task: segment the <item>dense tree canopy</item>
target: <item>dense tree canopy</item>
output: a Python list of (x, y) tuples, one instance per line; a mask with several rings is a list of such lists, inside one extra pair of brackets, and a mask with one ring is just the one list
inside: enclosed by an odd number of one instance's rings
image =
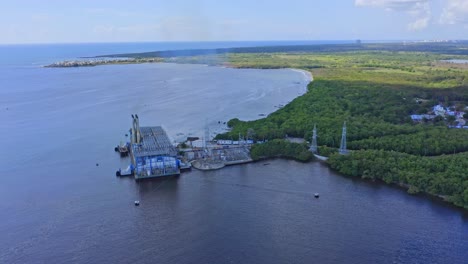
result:
[(313, 155), (308, 149), (307, 144), (301, 144), (288, 142), (284, 140), (277, 139), (270, 141), (265, 143), (259, 144), (254, 145), (251, 149), (251, 153), (252, 159), (257, 160), (267, 158), (273, 158), (278, 157), (289, 158), (304, 162), (309, 161), (313, 159)]
[(389, 183), (403, 184), (410, 187), (408, 191), (411, 193), (424, 192), (436, 195), (440, 195), (459, 206), (462, 206), (468, 209), (468, 153), (435, 157), (421, 157), (392, 151), (374, 150), (361, 150), (354, 151), (349, 155), (342, 155), (334, 154), (330, 156), (329, 163), (331, 167), (346, 175), (355, 176), (372, 179), (379, 179)]
[[(450, 119), (441, 117), (415, 124), (410, 118), (410, 114), (427, 114), (435, 104), (455, 105), (459, 111), (468, 105), (468, 70), (436, 61), (444, 58), (445, 55), (426, 53), (359, 52), (346, 52), (337, 54), (261, 54), (257, 56), (250, 54), (236, 54), (229, 57), (234, 67), (264, 67), (271, 65), (312, 69), (315, 79), (308, 87), (308, 92), (267, 117), (259, 120), (245, 122), (234, 118), (227, 123), (232, 131), (216, 136), (220, 138), (235, 138), (240, 134), (244, 135), (248, 134), (258, 140), (271, 139), (268, 144), (253, 146), (252, 155), (257, 158), (267, 156), (295, 156), (294, 152), (295, 148), (282, 146), (284, 141), (273, 140), (290, 136), (311, 139), (313, 126), (317, 125), (319, 153), (330, 157), (329, 163), (331, 167), (346, 175), (383, 180), (388, 183), (394, 183), (409, 187), (410, 193), (423, 192), (443, 196), (446, 200), (468, 208), (468, 129), (449, 129), (447, 125), (454, 122), (454, 118)], [(342, 124), (347, 122), (349, 156), (338, 155), (336, 149), (340, 143)], [(298, 147), (296, 155), (303, 152), (303, 148)]]

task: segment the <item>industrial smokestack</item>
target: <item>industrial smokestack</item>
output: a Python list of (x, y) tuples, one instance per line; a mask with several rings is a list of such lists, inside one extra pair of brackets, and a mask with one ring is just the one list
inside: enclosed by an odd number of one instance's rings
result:
[(141, 134), (140, 130), (139, 121), (138, 115), (135, 114), (136, 118), (135, 120), (136, 120), (137, 138), (137, 143), (140, 143), (141, 141)]
[(134, 115), (132, 113), (132, 141), (135, 143), (139, 143), (138, 136), (137, 121)]

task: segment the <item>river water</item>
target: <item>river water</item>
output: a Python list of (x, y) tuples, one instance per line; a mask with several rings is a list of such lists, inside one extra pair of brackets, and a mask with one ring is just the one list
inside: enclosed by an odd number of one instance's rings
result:
[[(128, 165), (128, 160), (121, 160), (113, 149), (131, 126), (130, 114), (138, 113), (142, 125), (164, 125), (174, 141), (190, 135), (201, 136), (206, 125), (213, 131), (224, 129), (221, 123), (233, 117), (252, 119), (271, 112), (304, 92), (309, 78), (302, 73), (290, 70), (240, 70), (198, 65), (152, 64), (105, 66), (82, 68), (51, 69), (39, 67), (53, 59), (82, 56), (89, 47), (79, 50), (68, 47), (7, 46), (0, 48), (2, 59), (0, 66), (0, 136), (3, 150), (0, 154), (0, 263), (312, 263), (462, 263), (468, 259), (468, 217), (466, 212), (423, 197), (411, 196), (399, 189), (340, 176), (319, 163), (306, 164), (283, 160), (279, 160), (229, 167), (218, 171), (204, 172), (193, 170), (178, 177), (137, 183), (133, 179), (115, 177), (115, 169)], [(104, 54), (109, 53), (100, 46), (94, 48)], [(312, 196), (315, 192), (322, 194), (318, 200)], [(140, 207), (133, 206), (134, 200), (140, 200)]]

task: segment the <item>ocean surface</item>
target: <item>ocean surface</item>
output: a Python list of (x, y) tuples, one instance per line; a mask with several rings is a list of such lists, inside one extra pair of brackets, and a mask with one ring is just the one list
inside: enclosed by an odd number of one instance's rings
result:
[[(404, 190), (384, 185), (341, 176), (319, 162), (305, 164), (284, 160), (278, 160), (228, 167), (218, 171), (204, 172), (193, 170), (180, 176), (136, 183), (133, 179), (115, 177), (116, 170), (129, 164), (128, 159), (120, 159), (113, 149), (125, 136), (131, 126), (131, 114), (138, 114), (142, 125), (163, 125), (173, 140), (178, 141), (189, 136), (202, 136), (207, 126), (212, 134), (226, 129), (223, 123), (234, 117), (251, 120), (272, 112), (305, 92), (310, 77), (302, 72), (288, 69), (278, 70), (233, 69), (200, 65), (157, 64), (113, 65), (84, 68), (44, 68), (40, 66), (61, 60), (106, 54), (176, 49), (278, 45), (271, 42), (234, 42), (188, 43), (136, 43), (29, 45), (0, 45), (0, 205), (0, 263), (465, 263), (468, 258), (468, 212), (425, 197), (408, 195)], [(312, 197), (315, 192), (321, 193), (319, 200)], [(142, 202), (138, 208), (132, 204), (135, 200)]]

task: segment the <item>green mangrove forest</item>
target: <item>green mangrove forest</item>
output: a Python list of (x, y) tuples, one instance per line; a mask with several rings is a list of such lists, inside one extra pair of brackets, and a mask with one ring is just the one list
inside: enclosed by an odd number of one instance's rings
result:
[[(303, 146), (286, 147), (288, 143), (281, 143), (286, 136), (311, 139), (313, 126), (317, 125), (319, 154), (329, 156), (328, 164), (334, 169), (345, 175), (383, 181), (390, 184), (395, 184), (408, 188), (409, 193), (428, 193), (442, 198), (458, 206), (468, 208), (468, 129), (448, 128), (456, 123), (455, 118), (448, 116), (438, 116), (416, 122), (411, 119), (411, 115), (432, 115), (433, 107), (438, 104), (454, 112), (468, 112), (468, 67), (443, 61), (451, 59), (466, 59), (467, 55), (458, 55), (452, 50), (446, 55), (439, 48), (437, 52), (425, 51), (398, 51), (378, 50), (335, 52), (238, 53), (223, 55), (223, 63), (232, 67), (247, 68), (297, 68), (311, 71), (315, 80), (308, 85), (308, 92), (265, 118), (253, 121), (242, 121), (235, 118), (227, 122), (232, 131), (216, 136), (220, 139), (236, 138), (240, 134), (246, 135), (248, 130), (254, 139), (268, 142), (252, 147), (252, 157), (257, 158), (284, 156), (307, 161)], [(342, 124), (346, 121), (349, 155), (340, 155), (336, 152), (340, 144)]]

